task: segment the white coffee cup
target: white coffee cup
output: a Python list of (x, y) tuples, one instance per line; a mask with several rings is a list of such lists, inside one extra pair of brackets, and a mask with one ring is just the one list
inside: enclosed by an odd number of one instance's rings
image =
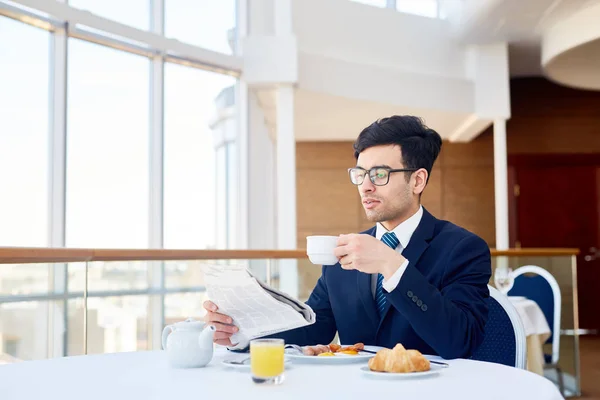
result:
[(317, 235), (315, 236), (307, 236), (307, 254), (311, 262), (318, 265), (334, 265), (338, 263), (338, 259), (334, 254), (334, 250), (337, 246), (338, 236), (331, 236)]

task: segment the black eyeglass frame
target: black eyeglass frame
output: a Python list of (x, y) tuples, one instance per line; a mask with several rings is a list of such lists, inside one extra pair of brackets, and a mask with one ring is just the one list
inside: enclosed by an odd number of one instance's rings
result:
[[(361, 167), (354, 167), (348, 168), (348, 172), (350, 179), (351, 183), (355, 185), (361, 185), (364, 181), (364, 179), (368, 172), (370, 181), (376, 186), (386, 186), (389, 182), (390, 174), (396, 172), (414, 172), (420, 169), (408, 168), (397, 169), (393, 169), (386, 167), (374, 167), (368, 170)], [(378, 170), (383, 170), (387, 171), (387, 178), (386, 182), (382, 184), (378, 184), (374, 182), (375, 178), (375, 172)], [(364, 171), (361, 181), (356, 183), (352, 181), (352, 170), (360, 170)]]

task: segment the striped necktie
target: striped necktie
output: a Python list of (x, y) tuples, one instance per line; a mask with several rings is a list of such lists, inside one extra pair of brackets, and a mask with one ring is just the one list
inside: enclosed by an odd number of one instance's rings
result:
[[(386, 301), (382, 285), (383, 279), (383, 275), (378, 273), (378, 276), (375, 296), (377, 309), (380, 317), (382, 316), (385, 307)], [(381, 240), (387, 245), (394, 250), (399, 245), (399, 241), (395, 233), (391, 232), (387, 232), (382, 236)]]

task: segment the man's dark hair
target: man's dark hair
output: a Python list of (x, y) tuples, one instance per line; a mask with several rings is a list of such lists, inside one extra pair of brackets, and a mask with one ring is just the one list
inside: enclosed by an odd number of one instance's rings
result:
[(442, 140), (439, 134), (435, 130), (431, 129), (424, 124), (421, 118), (414, 116), (405, 116), (396, 115), (389, 117), (380, 119), (374, 122), (363, 130), (358, 137), (354, 144), (355, 158), (358, 159), (359, 154), (363, 151), (371, 147), (382, 145), (388, 145), (392, 144), (400, 146), (405, 168), (416, 169), (423, 168), (427, 170), (429, 178), (434, 163), (438, 156), (442, 146)]

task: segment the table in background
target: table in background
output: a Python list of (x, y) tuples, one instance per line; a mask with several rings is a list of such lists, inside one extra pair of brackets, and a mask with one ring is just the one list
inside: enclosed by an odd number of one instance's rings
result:
[(461, 359), (448, 361), (450, 367), (444, 369), (437, 375), (417, 379), (385, 380), (367, 377), (359, 369), (366, 364), (324, 365), (293, 364), (286, 368), (284, 384), (277, 386), (261, 386), (253, 383), (248, 370), (231, 369), (222, 365), (221, 361), (227, 358), (242, 358), (248, 356), (219, 349), (207, 368), (180, 370), (169, 368), (165, 352), (155, 351), (70, 357), (39, 361), (30, 361), (0, 366), (0, 399), (5, 400), (37, 400), (43, 398), (55, 398), (63, 400), (132, 400), (157, 400), (190, 398), (207, 399), (304, 399), (348, 399), (387, 398), (394, 393), (401, 394), (403, 398), (423, 399), (466, 400), (470, 399), (553, 400), (563, 399), (558, 390), (550, 381), (530, 372), (502, 365)]
[(551, 335), (551, 331), (547, 321), (541, 309), (536, 302), (526, 299), (513, 298), (509, 296), (509, 298), (517, 310), (523, 322), (524, 327), (527, 339), (527, 370), (543, 376), (544, 355), (543, 346), (546, 341)]

